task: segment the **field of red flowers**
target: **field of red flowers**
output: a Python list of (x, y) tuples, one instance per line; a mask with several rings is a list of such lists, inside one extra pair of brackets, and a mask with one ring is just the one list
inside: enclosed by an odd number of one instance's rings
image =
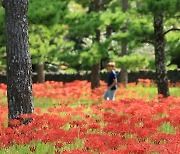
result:
[[(42, 84), (34, 84), (33, 88), (35, 100), (35, 113), (29, 116), (33, 117), (33, 121), (27, 125), (19, 125), (19, 121), (14, 120), (13, 124), (18, 126), (14, 129), (7, 127), (7, 104), (4, 99), (6, 94), (6, 85), (0, 83), (0, 153), (31, 153), (80, 154), (96, 154), (100, 153), (105, 154), (143, 154), (147, 153), (178, 154), (180, 153), (180, 97), (172, 96), (168, 98), (158, 98), (155, 96), (149, 100), (148, 92), (140, 96), (139, 94), (143, 93), (143, 87), (153, 88), (149, 81), (142, 80), (139, 85), (131, 84), (127, 86), (136, 88), (125, 88), (119, 86), (116, 96), (116, 101), (104, 101), (102, 96), (106, 88), (105, 82), (101, 82), (101, 87), (92, 91), (90, 88), (90, 83), (86, 81), (76, 81), (64, 84), (60, 82), (46, 82)], [(23, 115), (20, 117), (25, 118), (29, 115)], [(138, 94), (138, 89), (140, 89)]]

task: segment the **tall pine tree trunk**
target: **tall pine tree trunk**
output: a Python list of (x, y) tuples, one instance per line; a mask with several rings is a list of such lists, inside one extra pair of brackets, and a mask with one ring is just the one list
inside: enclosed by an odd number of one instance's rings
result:
[[(100, 68), (101, 60), (98, 61), (98, 62), (91, 67), (91, 87), (92, 89), (97, 88), (100, 86)], [(94, 0), (93, 5), (93, 11), (99, 12), (98, 11), (100, 10), (100, 0)], [(100, 30), (96, 29), (96, 35), (95, 40), (96, 42), (100, 42)]]
[(154, 44), (155, 50), (155, 54), (156, 72), (156, 77), (158, 89), (158, 94), (162, 94), (164, 97), (168, 97), (170, 95), (169, 92), (168, 81), (166, 67), (165, 50), (165, 46), (164, 29), (163, 30), (164, 23), (163, 18), (163, 14), (157, 14), (155, 15), (154, 16), (154, 33), (155, 39)]
[[(91, 87), (92, 89), (100, 87), (100, 66), (101, 62), (99, 59), (99, 62), (98, 62), (91, 67)], [(96, 30), (96, 39), (95, 39), (98, 43), (100, 40), (100, 31), (98, 30)]]
[[(128, 73), (125, 67), (123, 66), (121, 66), (120, 79), (119, 78), (120, 84), (121, 82), (124, 86), (125, 88), (128, 82)], [(121, 48), (122, 51), (121, 55), (122, 57), (126, 55), (127, 53), (127, 43), (126, 42), (122, 42), (121, 45), (122, 50)]]
[(36, 67), (37, 77), (37, 81), (38, 83), (42, 83), (45, 82), (45, 78), (44, 69), (44, 64), (37, 64)]
[(14, 119), (18, 119), (19, 114), (30, 114), (33, 112), (33, 108), (32, 85), (32, 81), (31, 77), (32, 71), (31, 60), (29, 51), (28, 40), (28, 25), (27, 16), (28, 4), (28, 0), (4, 0), (3, 4), (5, 8), (6, 18), (6, 26), (7, 48), (7, 86), (8, 108), (8, 116), (9, 120)]
[[(120, 79), (120, 83), (124, 83), (123, 84), (125, 88), (128, 82), (128, 73), (125, 67), (123, 66), (121, 66)], [(121, 44), (121, 55), (122, 57), (126, 55), (127, 53), (127, 42), (125, 41), (124, 40)], [(125, 12), (128, 10), (128, 0), (122, 0), (122, 11)], [(127, 28), (126, 24), (125, 26), (124, 26), (122, 31), (125, 32), (126, 32)]]

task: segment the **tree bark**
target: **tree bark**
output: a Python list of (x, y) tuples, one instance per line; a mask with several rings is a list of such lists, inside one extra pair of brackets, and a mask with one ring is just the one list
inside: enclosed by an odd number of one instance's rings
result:
[[(100, 87), (100, 68), (101, 60), (98, 61), (98, 62), (91, 67), (91, 89), (94, 89)], [(96, 30), (96, 36), (95, 41), (100, 42), (100, 31), (98, 30)]]
[(156, 80), (158, 88), (158, 94), (162, 94), (164, 97), (168, 97), (170, 95), (169, 90), (168, 84), (168, 80), (166, 68), (165, 50), (165, 44), (164, 31), (163, 27), (164, 29), (163, 13), (158, 14), (154, 15), (154, 35), (155, 39), (154, 43), (155, 51), (155, 55), (156, 73)]
[[(100, 85), (100, 68), (101, 60), (98, 61), (98, 62), (91, 67), (91, 89), (94, 89), (99, 87)], [(94, 11), (98, 12), (100, 9), (100, 0), (94, 0), (93, 7), (93, 11)], [(100, 42), (100, 30), (96, 29), (96, 35), (95, 40), (96, 42)]]
[[(128, 82), (128, 73), (125, 67), (123, 66), (121, 66), (120, 79), (119, 78), (120, 84), (121, 82), (124, 86), (125, 88)], [(127, 53), (127, 43), (126, 42), (122, 42), (121, 45), (122, 50), (121, 48), (122, 51), (121, 55), (122, 57), (126, 55)]]
[(128, 0), (122, 0), (122, 11), (125, 12), (128, 10)]
[(100, 87), (100, 62), (92, 66), (91, 71), (91, 89), (94, 89)]
[[(122, 82), (125, 88), (128, 82), (128, 73), (125, 67), (123, 66), (121, 66), (120, 78), (119, 80), (121, 84)], [(122, 57), (126, 55), (127, 53), (127, 42), (125, 41), (124, 40), (121, 44), (121, 55)], [(128, 0), (122, 0), (122, 11), (125, 12), (128, 10)], [(127, 28), (126, 24), (125, 26), (124, 26), (122, 31), (125, 32), (126, 32)]]
[(3, 4), (4, 4), (6, 16), (6, 31), (7, 43), (6, 47), (7, 53), (7, 86), (8, 108), (8, 117), (9, 121), (13, 119), (18, 119), (20, 114), (30, 114), (33, 112), (34, 106), (33, 108), (32, 86), (32, 68), (28, 42), (28, 25), (27, 16), (28, 4), (28, 0), (5, 0)]
[(45, 78), (44, 69), (44, 64), (37, 64), (36, 67), (37, 77), (37, 81), (38, 83), (42, 83), (45, 82)]

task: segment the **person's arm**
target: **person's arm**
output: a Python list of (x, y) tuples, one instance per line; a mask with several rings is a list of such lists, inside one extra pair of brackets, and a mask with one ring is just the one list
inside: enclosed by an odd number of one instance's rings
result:
[(117, 79), (113, 79), (113, 83), (107, 88), (110, 90), (111, 90), (111, 88), (117, 84)]

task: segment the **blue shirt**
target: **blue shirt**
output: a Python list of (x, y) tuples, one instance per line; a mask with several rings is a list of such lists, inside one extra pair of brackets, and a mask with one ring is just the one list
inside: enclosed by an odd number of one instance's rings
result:
[[(117, 76), (115, 71), (114, 70), (108, 74), (108, 83), (107, 81), (108, 87), (113, 83), (114, 79), (117, 79)], [(113, 90), (117, 89), (117, 84), (110, 89)]]

